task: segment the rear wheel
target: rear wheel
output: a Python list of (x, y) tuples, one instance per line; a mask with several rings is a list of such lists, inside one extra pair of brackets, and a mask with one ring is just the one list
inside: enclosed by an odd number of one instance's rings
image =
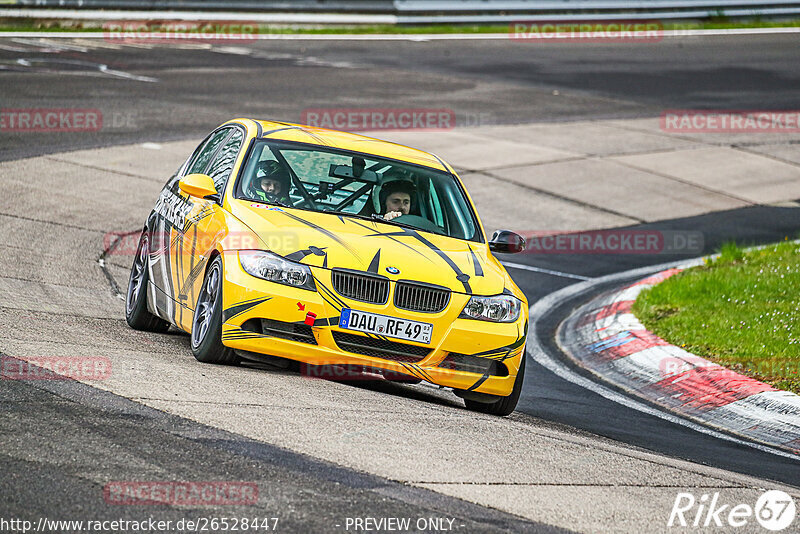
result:
[(464, 398), (466, 408), (473, 411), (500, 416), (506, 416), (512, 413), (516, 407), (521, 393), (524, 377), (526, 355), (523, 353), (521, 361), (513, 387), (511, 394), (505, 397), (495, 397), (499, 400), (492, 402), (481, 402)]
[(199, 362), (231, 365), (239, 363), (240, 357), (236, 355), (233, 349), (224, 346), (221, 341), (222, 331), (222, 260), (221, 256), (216, 256), (212, 261), (206, 273), (203, 285), (198, 298), (193, 320), (191, 334), (191, 348), (194, 356)]
[(147, 307), (147, 288), (149, 280), (148, 264), (149, 258), (149, 243), (146, 229), (141, 235), (131, 271), (126, 297), (126, 322), (133, 328), (138, 330), (164, 333), (169, 329), (170, 323), (150, 313)]

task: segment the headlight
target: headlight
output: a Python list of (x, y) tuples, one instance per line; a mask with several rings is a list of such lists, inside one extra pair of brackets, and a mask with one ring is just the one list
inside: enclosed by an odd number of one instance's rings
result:
[(304, 289), (315, 291), (316, 290), (310, 268), (305, 265), (289, 261), (277, 255), (270, 252), (255, 250), (243, 250), (238, 253), (242, 268), (250, 275), (270, 281)]
[(505, 323), (514, 322), (519, 318), (522, 306), (522, 302), (518, 299), (509, 295), (499, 295), (490, 297), (476, 296), (472, 296), (459, 317), (494, 322), (501, 322)]

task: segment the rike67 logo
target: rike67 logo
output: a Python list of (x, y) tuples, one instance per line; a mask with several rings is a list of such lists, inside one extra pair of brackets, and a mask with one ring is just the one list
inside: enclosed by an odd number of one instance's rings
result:
[(796, 504), (790, 495), (780, 490), (770, 490), (762, 494), (757, 500), (754, 506), (744, 503), (732, 503), (721, 501), (719, 491), (712, 494), (703, 494), (699, 499), (690, 493), (679, 493), (676, 497), (667, 523), (667, 527), (700, 527), (705, 529), (717, 527), (726, 529), (743, 527), (750, 524), (754, 518), (760, 526), (770, 531), (782, 531), (793, 524), (796, 514)]

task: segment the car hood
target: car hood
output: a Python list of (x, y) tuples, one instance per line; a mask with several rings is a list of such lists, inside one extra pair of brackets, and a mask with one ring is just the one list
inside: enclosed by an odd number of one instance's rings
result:
[(234, 200), (231, 204), (231, 213), (256, 233), (267, 249), (288, 259), (312, 266), (327, 268), (342, 268), (372, 272), (396, 280), (413, 280), (439, 285), (461, 293), (491, 295), (502, 293), (506, 285), (507, 274), (484, 244), (456, 239), (393, 225), (352, 217), (272, 206), (250, 201)]

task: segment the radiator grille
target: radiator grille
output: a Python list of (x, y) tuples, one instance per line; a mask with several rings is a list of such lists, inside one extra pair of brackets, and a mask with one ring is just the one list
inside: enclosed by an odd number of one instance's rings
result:
[(405, 282), (397, 282), (394, 297), (394, 303), (397, 308), (414, 311), (435, 313), (440, 312), (446, 308), (450, 299), (450, 291), (447, 289), (434, 287), (417, 283)]
[(349, 271), (334, 269), (332, 272), (332, 283), (335, 290), (342, 296), (355, 300), (376, 304), (384, 304), (388, 301), (389, 283), (389, 279), (375, 275), (358, 273)]
[(402, 362), (416, 362), (420, 361), (429, 355), (432, 349), (425, 347), (367, 337), (337, 331), (333, 331), (332, 334), (337, 345), (343, 350), (372, 357)]
[(508, 370), (504, 363), (492, 359), (457, 353), (451, 353), (440, 363), (439, 367), (442, 368), (479, 374), (487, 374), (491, 376), (508, 376)]
[(240, 327), (244, 330), (250, 331), (266, 335), (283, 339), (317, 345), (316, 339), (310, 326), (305, 324), (291, 323), (268, 319), (249, 319)]

